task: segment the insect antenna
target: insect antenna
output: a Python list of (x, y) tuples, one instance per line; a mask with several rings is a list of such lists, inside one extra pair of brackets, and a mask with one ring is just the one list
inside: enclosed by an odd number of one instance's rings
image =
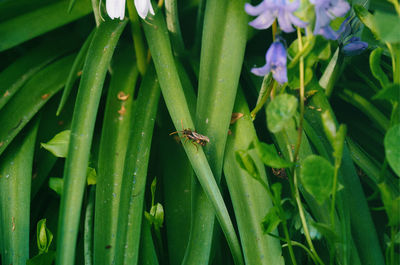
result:
[(183, 127), (183, 123), (181, 119), (181, 121), (182, 131), (176, 131), (169, 134), (170, 135), (176, 134), (180, 132), (183, 132), (184, 131)]

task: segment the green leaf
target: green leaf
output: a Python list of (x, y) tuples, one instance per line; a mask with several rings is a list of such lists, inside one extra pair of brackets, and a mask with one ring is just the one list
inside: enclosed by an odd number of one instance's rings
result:
[(334, 173), (334, 168), (327, 160), (322, 157), (315, 155), (310, 155), (303, 161), (301, 165), (300, 178), (303, 185), (307, 192), (308, 192), (315, 198), (318, 203), (322, 205), (325, 201), (330, 195), (332, 190)]
[(395, 173), (400, 177), (400, 124), (397, 124), (389, 129), (386, 134), (384, 140), (385, 153), (387, 161)]
[(281, 183), (277, 182), (278, 183), (274, 183), (271, 187), (272, 192), (275, 198), (275, 201), (281, 201), (282, 187)]
[(140, 86), (135, 109), (134, 124), (129, 131), (128, 141), (120, 193), (120, 200), (118, 214), (115, 253), (115, 264), (136, 264), (138, 259), (139, 253), (140, 234), (143, 212), (145, 189), (147, 178), (148, 162), (149, 160), (155, 120), (160, 94), (160, 88), (153, 65), (149, 65)]
[(295, 96), (287, 94), (279, 94), (275, 99), (271, 101), (267, 107), (267, 122), (268, 128), (271, 132), (276, 133), (282, 130), (291, 119), (292, 119), (296, 112), (298, 104), (298, 100)]
[(398, 84), (389, 84), (381, 90), (374, 96), (373, 95), (372, 99), (384, 99), (389, 101), (398, 102), (400, 101), (400, 85)]
[[(314, 226), (315, 222), (314, 220), (308, 211), (305, 211), (305, 217), (307, 225), (310, 235), (311, 239), (321, 239), (322, 235), (317, 228), (317, 227)], [(300, 216), (297, 211), (296, 214), (293, 219), (294, 219), (294, 228), (304, 234), (304, 229), (301, 221)]]
[(339, 242), (340, 239), (330, 225), (324, 223), (316, 222), (312, 220), (309, 220), (310, 224), (310, 226), (317, 230), (319, 235), (319, 237), (320, 239), (322, 235), (329, 241), (333, 243), (335, 242)]
[(150, 205), (154, 206), (155, 199), (155, 195), (157, 184), (157, 178), (154, 178), (151, 184), (151, 192), (152, 204)]
[[(175, 128), (181, 129), (182, 123), (185, 128), (194, 128), (194, 124), (187, 103), (182, 85), (171, 49), (170, 41), (162, 12), (158, 12), (152, 18), (151, 23), (142, 23), (145, 33), (154, 62), (164, 99)], [(197, 149), (190, 143), (183, 143), (183, 146), (199, 181), (206, 195), (214, 207), (215, 213), (225, 235), (234, 259), (236, 263), (243, 264), (243, 257), (238, 239), (236, 233), (212, 171), (202, 148)], [(232, 17), (230, 18), (234, 23), (235, 15), (243, 15), (243, 6), (225, 3), (230, 7), (236, 7)], [(214, 1), (213, 3), (219, 3), (222, 1)], [(217, 151), (223, 153), (223, 149)], [(228, 123), (230, 119), (228, 115)]]
[(51, 140), (46, 143), (41, 143), (41, 146), (50, 152), (55, 156), (64, 158), (67, 157), (68, 153), (68, 148), (70, 137), (70, 130), (66, 130), (61, 132), (54, 136)]
[(45, 253), (47, 253), (51, 244), (53, 239), (53, 235), (46, 225), (46, 219), (41, 219), (37, 224), (37, 243), (39, 251), (39, 255)]
[(164, 213), (163, 206), (159, 203), (158, 203), (151, 207), (150, 214), (152, 217), (152, 222), (154, 225), (156, 229), (160, 229), (162, 227), (164, 220)]
[(1, 157), (0, 162), (0, 216), (1, 264), (25, 264), (29, 257), (29, 243), (31, 208), (31, 197), (30, 197), (34, 151), (36, 137), (38, 125), (38, 119), (35, 119), (16, 139)]
[(335, 138), (333, 144), (333, 148), (334, 150), (333, 155), (335, 158), (335, 163), (336, 165), (340, 165), (340, 162), (342, 158), (344, 144), (345, 138), (346, 137), (347, 127), (344, 125), (340, 125), (339, 130), (338, 130)]
[(40, 254), (30, 259), (26, 262), (26, 265), (51, 265), (55, 259), (56, 253), (55, 251), (48, 251), (48, 252)]
[(61, 178), (50, 178), (49, 181), (49, 187), (59, 195), (61, 196), (63, 192), (64, 180)]
[(49, 41), (43, 41), (36, 47), (28, 51), (21, 57), (16, 60), (0, 73), (0, 110), (28, 80), (44, 67), (59, 57), (75, 48), (75, 43), (71, 41), (71, 35), (61, 37), (54, 37)]
[(97, 179), (97, 174), (95, 168), (89, 167), (87, 169), (87, 185), (96, 185)]
[[(76, 242), (79, 226), (83, 196), (87, 181), (87, 169), (90, 151), (97, 113), (105, 77), (115, 48), (121, 34), (126, 24), (126, 21), (121, 22), (117, 21), (104, 21), (97, 29), (94, 36), (88, 51), (78, 92), (76, 99), (71, 128), (71, 135), (68, 153), (68, 156), (65, 162), (64, 177), (64, 189), (61, 199), (59, 221), (59, 228), (57, 236), (57, 248), (64, 250), (62, 251), (57, 251), (57, 260), (59, 265), (73, 264), (75, 260)], [(79, 10), (77, 2), (75, 10)]]
[(85, 0), (79, 0), (76, 4), (76, 8), (70, 13), (66, 12), (69, 0), (65, 0), (61, 1), (58, 1), (54, 3), (40, 8), (33, 11), (10, 19), (0, 23), (0, 36), (3, 36), (0, 40), (0, 51), (8, 49), (33, 38), (78, 19), (88, 14), (92, 11), (90, 2)]
[(321, 115), (321, 116), (325, 133), (331, 144), (333, 147), (336, 136), (336, 125), (335, 121), (332, 116), (328, 109)]
[(276, 207), (272, 207), (268, 212), (264, 218), (263, 217), (262, 224), (263, 232), (266, 233), (272, 233), (278, 226), (281, 222), (282, 221), (279, 216), (279, 212)]
[(64, 89), (63, 90), (62, 98), (61, 98), (56, 114), (58, 116), (66, 103), (73, 87), (75, 80), (79, 77), (82, 70), (87, 53), (89, 47), (93, 38), (95, 30), (93, 30), (87, 38), (78, 53), (71, 68), (70, 72), (66, 81), (66, 84)]
[[(122, 178), (128, 145), (128, 142), (131, 137), (130, 133), (130, 129), (134, 121), (134, 103), (135, 85), (138, 79), (138, 71), (132, 51), (132, 46), (124, 45), (124, 42), (120, 42), (113, 58), (111, 67), (113, 71), (108, 90), (102, 126), (98, 158), (97, 169), (98, 177), (96, 183), (95, 224), (94, 231), (94, 252), (93, 254), (94, 264), (107, 265), (113, 263), (114, 255), (117, 250), (115, 245), (118, 223), (115, 219), (118, 215), (120, 202), (120, 194)], [(118, 111), (125, 107), (126, 112), (122, 116)], [(115, 246), (110, 248), (105, 251), (105, 246)], [(123, 96), (121, 101), (119, 95)]]
[(263, 163), (273, 168), (286, 168), (290, 167), (294, 164), (290, 162), (281, 157), (277, 152), (275, 146), (272, 144), (268, 144), (261, 142), (260, 143), (256, 142), (256, 144), (255, 144), (257, 152)]
[(400, 26), (400, 17), (396, 14), (385, 13), (380, 11), (376, 11), (374, 14), (374, 19), (378, 36), (384, 42), (395, 43), (399, 43), (400, 41), (400, 36), (399, 32)]
[(386, 87), (389, 83), (390, 82), (387, 76), (383, 70), (382, 69), (380, 64), (381, 62), (381, 56), (383, 52), (383, 49), (379, 47), (379, 48), (374, 49), (371, 53), (369, 58), (370, 66), (371, 71), (373, 75), (380, 83), (382, 87)]
[(245, 171), (252, 177), (256, 179), (259, 179), (259, 172), (257, 167), (254, 161), (247, 151), (239, 150), (235, 153), (236, 160), (241, 168)]
[(31, 119), (44, 104), (56, 93), (60, 90), (65, 83), (66, 77), (70, 68), (72, 63), (73, 55), (69, 55), (51, 64), (39, 72), (28, 81), (20, 90), (3, 108), (0, 113), (0, 123), (2, 124), (2, 128), (0, 131), (0, 155), (11, 141)]
[(381, 194), (382, 201), (384, 205), (385, 210), (389, 220), (389, 225), (392, 226), (398, 226), (400, 223), (400, 196), (396, 195), (399, 193), (396, 190), (397, 187), (394, 187), (385, 181), (383, 182), (377, 184), (377, 185)]
[(378, 31), (375, 20), (375, 17), (370, 13), (368, 11), (364, 6), (360, 5), (354, 5), (353, 7), (355, 12), (357, 16), (364, 25), (371, 30), (371, 32), (376, 36), (374, 37), (378, 37)]

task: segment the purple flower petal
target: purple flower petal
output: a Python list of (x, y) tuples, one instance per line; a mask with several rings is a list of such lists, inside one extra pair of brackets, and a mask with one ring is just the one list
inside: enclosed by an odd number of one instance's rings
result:
[(334, 31), (329, 25), (319, 29), (319, 32), (317, 32), (318, 35), (322, 35), (324, 37), (329, 40), (337, 40), (339, 36), (338, 32)]
[(260, 14), (265, 10), (264, 3), (265, 2), (262, 2), (256, 6), (252, 6), (251, 4), (247, 3), (245, 5), (245, 12), (250, 15), (252, 16), (256, 16)]
[(253, 68), (252, 67), (251, 72), (254, 74), (258, 76), (264, 76), (270, 72), (270, 70), (268, 66), (267, 65), (267, 64), (259, 68)]
[(269, 11), (265, 11), (254, 20), (249, 23), (249, 25), (257, 29), (266, 29), (270, 27), (274, 21), (275, 20), (275, 16)]
[(356, 37), (352, 37), (349, 42), (349, 43), (344, 46), (342, 50), (343, 54), (347, 56), (353, 56), (361, 54), (368, 46), (368, 43), (361, 41), (360, 38)]
[(300, 27), (304, 27), (308, 24), (293, 15), (293, 12), (297, 10), (300, 4), (299, 0), (295, 0), (293, 3), (288, 0), (264, 0), (256, 6), (253, 6), (249, 4), (245, 4), (245, 11), (249, 14), (255, 16), (259, 16), (248, 24), (257, 29), (266, 29), (270, 27), (276, 18), (278, 19), (279, 25), (281, 29), (285, 32), (294, 32), (293, 24)]
[(287, 70), (286, 66), (287, 62), (287, 57), (286, 50), (283, 44), (280, 40), (276, 40), (278, 41), (273, 42), (269, 48), (266, 54), (266, 64), (259, 68), (254, 68), (250, 71), (254, 74), (260, 76), (264, 76), (270, 72), (272, 73), (273, 77), (278, 83), (282, 84), (288, 81), (287, 76)]

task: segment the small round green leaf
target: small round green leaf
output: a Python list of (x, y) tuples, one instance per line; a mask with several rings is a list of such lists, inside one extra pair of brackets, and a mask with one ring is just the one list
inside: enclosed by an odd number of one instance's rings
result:
[(275, 147), (271, 144), (271, 145), (261, 142), (258, 144), (256, 144), (256, 148), (257, 152), (264, 164), (265, 164), (273, 168), (286, 168), (290, 167), (294, 164), (290, 162), (281, 157), (277, 152)]
[(334, 168), (327, 160), (320, 156), (314, 155), (310, 155), (302, 162), (301, 169), (300, 178), (303, 185), (307, 192), (309, 192), (316, 200), (319, 204), (323, 204), (326, 199), (330, 196), (332, 190), (334, 173)]
[(288, 94), (281, 94), (276, 97), (267, 107), (267, 120), (268, 128), (271, 132), (276, 133), (282, 130), (294, 115), (296, 112), (298, 101), (296, 97), (292, 95)]
[(400, 177), (400, 124), (397, 124), (388, 130), (386, 134), (384, 139), (384, 143), (386, 158), (389, 164), (395, 173)]

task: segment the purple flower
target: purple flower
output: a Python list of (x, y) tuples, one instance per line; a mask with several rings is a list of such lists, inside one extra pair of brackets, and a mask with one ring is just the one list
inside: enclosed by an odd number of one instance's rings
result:
[(332, 32), (334, 32), (329, 25), (332, 20), (337, 17), (341, 17), (345, 15), (348, 11), (350, 9), (350, 5), (344, 0), (310, 0), (310, 4), (311, 3), (315, 5), (316, 21), (314, 32), (315, 35), (322, 35), (330, 40), (333, 37)]
[(259, 68), (254, 68), (250, 71), (254, 74), (260, 76), (264, 76), (270, 72), (272, 72), (273, 77), (278, 83), (282, 84), (288, 81), (286, 63), (287, 65), (287, 57), (286, 50), (283, 43), (279, 39), (278, 41), (273, 42), (269, 48), (266, 54), (266, 64)]
[(352, 56), (361, 54), (368, 46), (368, 43), (361, 41), (359, 37), (352, 37), (345, 45), (342, 50), (343, 54), (347, 56)]
[(259, 17), (249, 23), (249, 25), (257, 29), (266, 29), (270, 27), (277, 17), (280, 28), (287, 33), (295, 31), (292, 25), (303, 28), (306, 27), (307, 23), (301, 20), (294, 15), (293, 14), (298, 8), (300, 4), (298, 0), (291, 2), (288, 0), (264, 0), (256, 6), (252, 6), (251, 4), (247, 3), (245, 5), (245, 11), (250, 15)]
[(346, 18), (342, 24), (337, 32), (335, 32), (338, 36), (338, 42), (343, 46), (342, 51), (346, 56), (352, 56), (361, 54), (368, 46), (368, 43), (361, 41), (359, 37), (354, 36), (360, 29), (359, 25), (360, 23), (358, 19), (353, 17), (354, 18)]

